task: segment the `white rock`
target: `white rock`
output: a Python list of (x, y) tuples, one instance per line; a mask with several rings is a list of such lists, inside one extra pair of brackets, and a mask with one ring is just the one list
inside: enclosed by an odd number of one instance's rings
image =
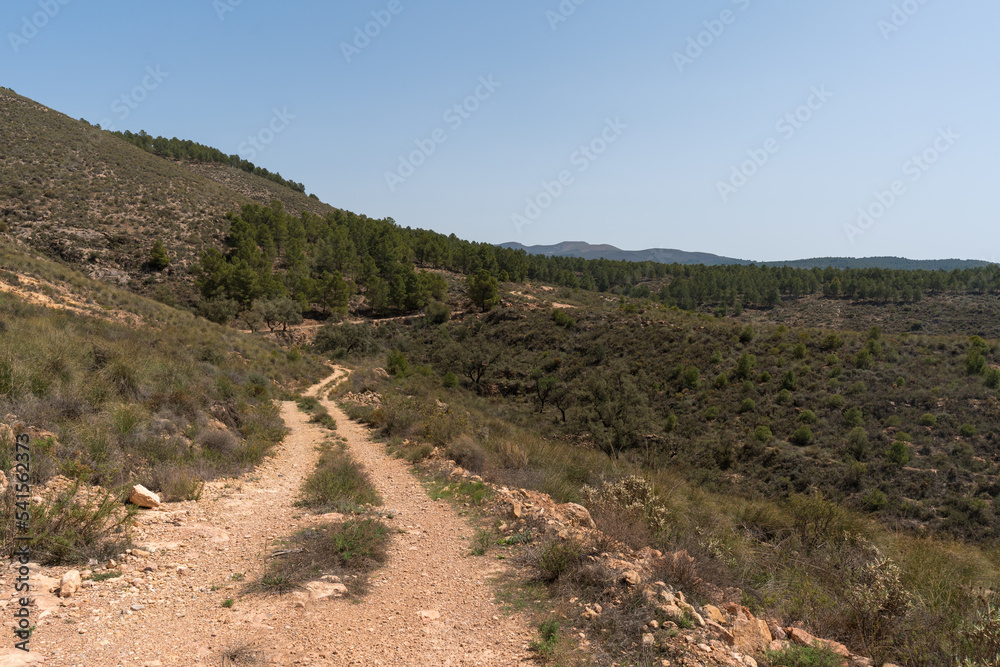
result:
[(323, 600), (323, 599), (340, 597), (349, 591), (343, 584), (337, 583), (330, 583), (322, 581), (314, 581), (306, 584), (305, 588), (309, 593), (311, 600)]
[(63, 574), (59, 582), (58, 592), (60, 597), (68, 598), (75, 594), (80, 589), (82, 581), (80, 572), (76, 570), (70, 570)]
[(133, 487), (129, 497), (129, 502), (144, 508), (151, 509), (158, 508), (161, 504), (159, 496), (141, 485), (138, 484)]

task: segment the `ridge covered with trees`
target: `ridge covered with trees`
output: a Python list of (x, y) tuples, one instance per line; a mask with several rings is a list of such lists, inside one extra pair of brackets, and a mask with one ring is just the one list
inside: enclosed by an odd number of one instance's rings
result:
[[(950, 292), (979, 295), (1000, 294), (1000, 265), (945, 271), (873, 269), (801, 269), (753, 265), (707, 266), (547, 257), (397, 225), (393, 219), (375, 219), (338, 209), (324, 216), (306, 212), (293, 217), (278, 201), (268, 206), (250, 205), (226, 216), (230, 228), (224, 251), (212, 248), (203, 253), (197, 272), (203, 311), (217, 321), (227, 321), (259, 300), (292, 299), (301, 311), (313, 311), (320, 316), (346, 313), (353, 302), (358, 311), (377, 316), (415, 312), (445, 297), (446, 281), (432, 270), (443, 270), (471, 276), (484, 272), (499, 282), (542, 282), (641, 300), (650, 300), (689, 311), (706, 310), (721, 315), (742, 313), (745, 308), (770, 309), (786, 300), (809, 296), (880, 304), (920, 302), (926, 296)], [(351, 302), (353, 295), (362, 295), (363, 300)]]
[(126, 131), (111, 131), (112, 134), (135, 146), (160, 157), (176, 160), (190, 160), (217, 163), (236, 168), (274, 182), (300, 193), (305, 193), (305, 185), (284, 178), (277, 172), (273, 173), (246, 160), (235, 154), (228, 155), (218, 149), (189, 140), (181, 140), (175, 137), (169, 139), (162, 136), (153, 137), (143, 130), (138, 133)]

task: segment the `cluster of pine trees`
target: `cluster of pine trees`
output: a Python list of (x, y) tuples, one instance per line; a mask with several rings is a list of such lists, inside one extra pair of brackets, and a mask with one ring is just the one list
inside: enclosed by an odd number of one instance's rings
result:
[(278, 201), (267, 207), (248, 205), (238, 213), (229, 213), (230, 232), (225, 253), (212, 249), (202, 255), (198, 279), (205, 312), (221, 322), (251, 308), (255, 301), (292, 300), (303, 310), (323, 315), (347, 312), (352, 295), (363, 295), (361, 311), (378, 316), (414, 312), (446, 298), (447, 284), (442, 277), (425, 269), (442, 269), (470, 276), (486, 274), (501, 282), (539, 281), (570, 287), (607, 292), (638, 299), (652, 299), (686, 310), (773, 307), (785, 299), (809, 295), (877, 302), (911, 302), (939, 292), (1000, 293), (1000, 269), (997, 265), (948, 271), (769, 267), (757, 265), (704, 266), (538, 256), (489, 244), (466, 241), (425, 230), (399, 227), (391, 218), (381, 220), (338, 210), (323, 217), (307, 212), (297, 217), (286, 212)]
[(239, 214), (229, 213), (230, 231), (225, 252), (212, 248), (203, 253), (197, 273), (197, 283), (203, 299), (202, 312), (215, 321), (225, 321), (242, 312), (255, 320), (270, 320), (265, 314), (274, 310), (281, 314), (273, 319), (282, 325), (308, 309), (320, 315), (346, 314), (351, 296), (360, 292), (364, 296), (365, 310), (374, 315), (415, 311), (446, 297), (447, 283), (440, 275), (416, 270), (412, 260), (412, 251), (404, 242), (403, 236), (391, 221), (378, 221), (341, 211), (322, 217), (307, 212), (298, 217), (288, 214), (277, 200), (269, 207), (246, 205)]
[(305, 185), (284, 178), (278, 173), (273, 173), (246, 160), (242, 159), (236, 154), (228, 155), (217, 149), (188, 140), (170, 139), (161, 136), (153, 137), (143, 130), (137, 134), (127, 130), (111, 132), (116, 136), (146, 151), (161, 157), (177, 160), (191, 160), (224, 164), (267, 179), (301, 193), (305, 193)]

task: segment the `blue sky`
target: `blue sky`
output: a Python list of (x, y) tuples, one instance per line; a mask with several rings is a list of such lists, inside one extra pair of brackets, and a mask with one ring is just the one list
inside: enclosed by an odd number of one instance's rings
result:
[(298, 182), (332, 205), (473, 240), (533, 244), (580, 240), (628, 248), (667, 247), (761, 260), (837, 255), (1000, 259), (997, 192), (1000, 152), (1000, 43), (996, 38), (1000, 4), (989, 0), (848, 0), (803, 3), (725, 0), (698, 3), (590, 0), (490, 3), (450, 0), (371, 0), (347, 2), (236, 0), (178, 0), (140, 3), (121, 0), (6, 0), (0, 10), (0, 83), (75, 118), (194, 140), (243, 156)]

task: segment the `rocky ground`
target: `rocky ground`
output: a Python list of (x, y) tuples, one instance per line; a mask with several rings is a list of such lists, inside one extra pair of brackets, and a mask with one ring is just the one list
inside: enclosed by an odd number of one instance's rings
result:
[[(288, 401), (281, 409), (291, 433), (264, 466), (241, 478), (208, 483), (199, 501), (173, 503), (143, 512), (138, 524), (136, 548), (109, 563), (96, 563), (83, 572), (80, 585), (66, 568), (32, 568), (33, 583), (41, 590), (56, 590), (38, 595), (31, 611), (37, 626), (32, 637), (30, 656), (13, 650), (0, 651), (0, 667), (33, 664), (68, 666), (151, 666), (231, 664), (312, 665), (533, 665), (528, 645), (534, 634), (522, 617), (504, 615), (495, 601), (491, 581), (503, 572), (498, 561), (470, 555), (469, 540), (475, 530), (446, 502), (432, 501), (406, 463), (386, 456), (384, 445), (373, 442), (365, 429), (349, 421), (334, 403), (323, 400), (355, 458), (366, 467), (385, 502), (389, 523), (395, 530), (388, 564), (371, 577), (369, 593), (359, 600), (330, 582), (319, 582), (306, 591), (283, 596), (241, 595), (246, 583), (260, 576), (275, 541), (318, 521), (295, 504), (301, 484), (318, 459), (317, 444), (329, 435)], [(13, 594), (14, 569), (0, 570), (1, 612), (7, 619), (16, 604)], [(122, 576), (96, 581), (115, 571)]]

